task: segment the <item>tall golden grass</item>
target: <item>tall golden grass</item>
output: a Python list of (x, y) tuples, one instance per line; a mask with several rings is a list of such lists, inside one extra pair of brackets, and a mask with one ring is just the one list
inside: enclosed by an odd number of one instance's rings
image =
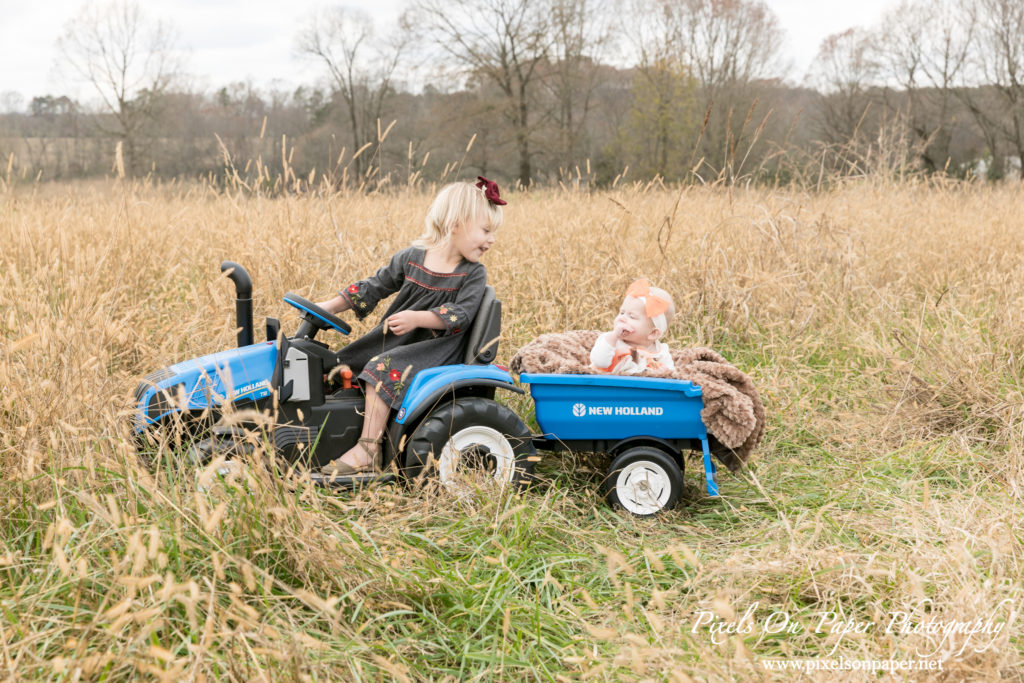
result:
[[(748, 472), (721, 476), (723, 498), (709, 501), (694, 482), (678, 512), (642, 522), (608, 511), (599, 498), (600, 458), (546, 456), (539, 466), (544, 483), (523, 494), (449, 500), (395, 486), (339, 496), (285, 484), (256, 469), (245, 486), (203, 493), (189, 477), (154, 476), (136, 464), (129, 427), (130, 394), (141, 374), (234, 344), (233, 290), (217, 269), (223, 259), (237, 260), (254, 276), (256, 315), (281, 317), (287, 331), (297, 323), (280, 296), (291, 289), (317, 300), (376, 269), (419, 233), (431, 188), (266, 198), (200, 186), (159, 187), (127, 183), (6, 188), (0, 198), (0, 672), (11, 677), (315, 678), (699, 678), (792, 677), (764, 670), (763, 660), (816, 658), (938, 660), (947, 679), (1018, 678), (1021, 662), (1024, 321), (1024, 188), (864, 180), (821, 193), (630, 184), (607, 191), (546, 190), (512, 193), (496, 247), (486, 257), (489, 279), (505, 304), (500, 359), (542, 332), (606, 327), (627, 283), (643, 275), (674, 293), (678, 312), (669, 343), (713, 346), (754, 378), (767, 404), (770, 429)], [(892, 614), (906, 611), (918, 622), (995, 618), (1002, 630), (986, 638), (885, 630)], [(697, 617), (707, 611), (723, 624), (749, 610), (753, 628), (716, 639)], [(816, 627), (828, 611), (872, 628), (846, 637)], [(804, 627), (795, 633), (767, 634), (762, 627), (774, 612)], [(527, 417), (529, 402), (511, 401)]]

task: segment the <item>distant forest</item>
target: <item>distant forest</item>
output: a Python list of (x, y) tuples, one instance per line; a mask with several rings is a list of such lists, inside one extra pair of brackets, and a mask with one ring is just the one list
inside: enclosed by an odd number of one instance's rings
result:
[(792, 83), (783, 56), (785, 35), (767, 3), (750, 0), (414, 0), (395, 27), (378, 27), (360, 11), (334, 6), (307, 17), (294, 36), (296, 64), (312, 76), (309, 84), (287, 91), (240, 82), (201, 91), (180, 71), (175, 26), (146, 15), (136, 2), (118, 0), (111, 4), (87, 4), (59, 37), (61, 71), (91, 86), (87, 103), (56, 94), (25, 100), (16, 92), (0, 94), (0, 177), (8, 183), (102, 177), (206, 178), (255, 188), (378, 187), (486, 175), (505, 183), (609, 185), (628, 180), (815, 184), (823, 177), (918, 173), (989, 179), (1019, 178), (1024, 151), (1024, 4), (1017, 0), (908, 0), (895, 7), (875, 27), (852, 29), (826, 38), (803, 85)]

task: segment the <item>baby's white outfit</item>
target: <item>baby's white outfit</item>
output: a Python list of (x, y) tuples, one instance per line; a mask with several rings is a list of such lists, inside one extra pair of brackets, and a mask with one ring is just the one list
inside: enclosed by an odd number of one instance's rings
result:
[(615, 347), (607, 342), (603, 333), (598, 338), (590, 354), (591, 364), (595, 369), (605, 373), (630, 375), (638, 374), (647, 370), (674, 370), (674, 364), (667, 344), (659, 342), (655, 344), (655, 353), (642, 349), (637, 349), (637, 360), (633, 361), (631, 351), (617, 351)]

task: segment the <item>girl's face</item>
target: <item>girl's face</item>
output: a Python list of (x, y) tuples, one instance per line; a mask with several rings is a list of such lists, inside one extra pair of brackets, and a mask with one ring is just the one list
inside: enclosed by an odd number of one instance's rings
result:
[(452, 232), (452, 240), (462, 257), (471, 262), (478, 262), (483, 255), (493, 244), (495, 240), (495, 232), (490, 223), (489, 217), (483, 215), (455, 227)]
[(628, 344), (635, 346), (645, 346), (654, 342), (660, 335), (660, 331), (655, 327), (650, 319), (646, 314), (644, 302), (637, 297), (627, 296), (624, 300), (619, 312), (614, 321), (614, 331), (618, 337)]

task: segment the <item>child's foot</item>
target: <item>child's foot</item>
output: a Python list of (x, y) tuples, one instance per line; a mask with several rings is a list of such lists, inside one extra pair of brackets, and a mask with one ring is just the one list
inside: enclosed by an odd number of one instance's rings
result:
[(321, 468), (320, 473), (335, 477), (353, 476), (380, 470), (380, 439), (360, 438), (357, 444), (340, 457), (329, 462)]

